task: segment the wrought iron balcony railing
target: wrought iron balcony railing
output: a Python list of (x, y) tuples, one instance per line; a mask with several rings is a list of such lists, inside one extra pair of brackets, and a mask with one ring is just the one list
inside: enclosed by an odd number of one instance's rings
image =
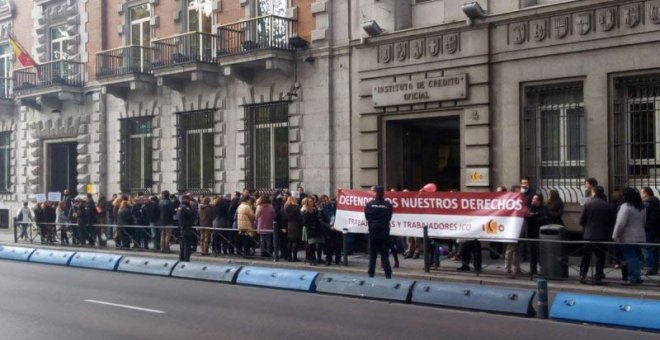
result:
[(221, 52), (219, 49), (221, 45), (219, 36), (212, 34), (196, 32), (191, 32), (152, 41), (153, 54), (152, 67), (157, 68), (180, 64), (191, 63), (217, 63), (218, 56)]
[(113, 76), (118, 76), (132, 74), (147, 74), (151, 73), (151, 61), (153, 57), (153, 50), (151, 47), (132, 45), (105, 51), (98, 52), (96, 58), (96, 74), (97, 78), (101, 78)]
[(84, 85), (85, 75), (85, 63), (66, 60), (57, 60), (34, 66), (14, 71), (13, 73), (15, 82), (14, 93), (16, 96), (20, 96), (31, 90), (37, 89), (41, 89), (53, 86), (73, 86), (80, 87)]
[(257, 50), (270, 49), (289, 50), (293, 50), (293, 46), (289, 43), (289, 38), (297, 34), (297, 21), (289, 18), (271, 15), (248, 19), (231, 24), (223, 25), (218, 27), (218, 33), (222, 42), (222, 55), (231, 55), (248, 53)]

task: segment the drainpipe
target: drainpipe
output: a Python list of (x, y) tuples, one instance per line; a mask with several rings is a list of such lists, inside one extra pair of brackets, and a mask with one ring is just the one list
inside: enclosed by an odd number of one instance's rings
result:
[(328, 119), (329, 123), (328, 128), (328, 139), (329, 145), (328, 149), (329, 155), (328, 165), (329, 185), (329, 190), (328, 194), (331, 195), (335, 192), (335, 173), (336, 175), (334, 158), (336, 149), (335, 144), (336, 139), (334, 137), (334, 116), (335, 118), (334, 109), (335, 108), (334, 101), (334, 72), (333, 67), (334, 57), (334, 53), (333, 49), (334, 45), (334, 30), (333, 19), (334, 17), (332, 7), (333, 5), (331, 0), (331, 8), (328, 14), (329, 31), (328, 34), (328, 86), (328, 95), (329, 99), (328, 108)]

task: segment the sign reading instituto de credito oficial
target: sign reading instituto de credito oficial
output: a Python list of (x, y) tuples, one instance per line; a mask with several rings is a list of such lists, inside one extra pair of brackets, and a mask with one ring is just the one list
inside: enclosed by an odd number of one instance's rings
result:
[(378, 107), (402, 105), (463, 99), (467, 98), (467, 74), (449, 76), (423, 79), (407, 82), (398, 82), (374, 86), (372, 95), (374, 107)]

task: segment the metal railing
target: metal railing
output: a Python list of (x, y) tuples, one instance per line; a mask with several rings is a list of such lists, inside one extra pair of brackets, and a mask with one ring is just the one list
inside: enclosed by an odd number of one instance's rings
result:
[(249, 19), (225, 25), (218, 26), (218, 34), (221, 38), (222, 44), (222, 55), (229, 55), (247, 53), (257, 50), (268, 49), (293, 50), (294, 49), (289, 42), (289, 37), (293, 36), (297, 34), (297, 21), (293, 19), (274, 15), (270, 15)]
[(13, 93), (12, 89), (13, 85), (13, 81), (12, 78), (0, 78), (0, 99), (6, 100), (10, 100), (13, 99)]
[(213, 34), (197, 32), (191, 32), (152, 41), (153, 56), (152, 67), (157, 68), (180, 64), (193, 63), (217, 63), (217, 59), (222, 52), (220, 49), (221, 46), (220, 37)]
[(96, 68), (96, 74), (97, 78), (101, 78), (111, 76), (115, 76), (131, 74), (149, 74), (151, 71), (151, 62), (154, 50), (150, 47), (131, 45), (110, 50), (98, 52), (96, 58), (97, 63)]
[(15, 82), (14, 91), (15, 95), (19, 96), (32, 89), (40, 89), (48, 87), (61, 85), (64, 86), (83, 86), (85, 78), (85, 63), (66, 60), (58, 60), (14, 71), (13, 73)]

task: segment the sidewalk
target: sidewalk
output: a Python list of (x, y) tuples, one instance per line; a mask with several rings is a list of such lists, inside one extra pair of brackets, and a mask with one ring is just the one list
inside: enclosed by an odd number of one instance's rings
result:
[[(394, 269), (394, 277), (417, 280), (427, 280), (492, 285), (535, 289), (537, 276), (531, 281), (529, 276), (520, 276), (516, 279), (510, 279), (504, 273), (504, 263), (503, 259), (491, 260), (487, 252), (484, 252), (482, 273), (478, 276), (473, 272), (456, 272), (461, 263), (443, 258), (439, 270), (432, 270), (429, 274), (423, 271), (423, 259), (404, 259), (400, 255), (400, 268)], [(606, 268), (607, 278), (604, 285), (583, 285), (578, 282), (578, 274), (576, 270), (577, 258), (571, 258), (571, 265), (569, 271), (570, 279), (558, 281), (549, 281), (550, 290), (561, 291), (568, 291), (591, 294), (628, 296), (629, 297), (660, 299), (660, 276), (644, 277), (645, 283), (640, 286), (627, 286), (622, 283), (619, 270), (610, 267)], [(324, 266), (326, 265), (311, 266), (302, 262), (288, 262), (284, 260), (276, 262), (271, 259), (258, 256), (251, 257), (246, 259), (239, 256), (201, 256), (196, 253), (191, 258), (191, 262), (199, 262), (277, 267), (311, 270), (322, 272), (338, 272), (365, 275), (368, 263), (368, 256), (364, 254), (356, 254), (349, 256), (348, 266), (338, 265)], [(31, 247), (46, 249), (69, 249), (78, 251), (111, 253), (129, 256), (137, 256), (178, 259), (178, 245), (172, 245), (173, 252), (167, 254), (144, 250), (129, 250), (117, 249), (112, 244), (108, 247), (103, 249), (88, 247), (71, 246), (67, 247), (42, 245), (37, 241), (32, 244), (25, 242), (14, 243), (13, 230), (0, 230), (0, 245)], [(377, 275), (382, 276), (382, 269), (377, 266)], [(523, 264), (523, 269), (526, 273), (529, 265)]]

